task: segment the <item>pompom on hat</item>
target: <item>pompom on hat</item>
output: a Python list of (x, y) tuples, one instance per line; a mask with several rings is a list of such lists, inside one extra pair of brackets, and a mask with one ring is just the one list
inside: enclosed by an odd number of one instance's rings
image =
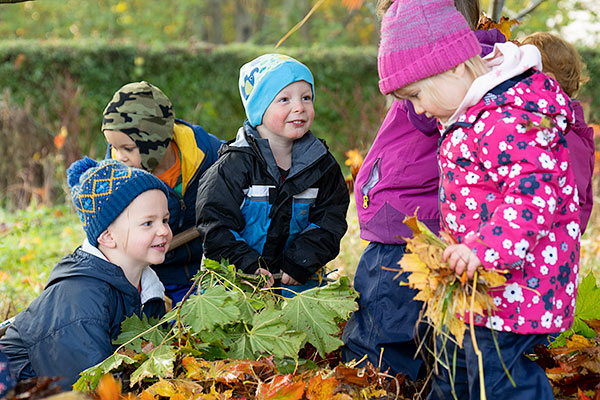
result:
[(98, 245), (97, 239), (100, 235), (127, 207), (136, 197), (146, 191), (156, 189), (162, 191), (168, 197), (168, 190), (165, 184), (153, 175), (140, 169), (132, 168), (117, 160), (109, 159), (98, 162), (86, 157), (71, 164), (67, 171), (68, 184), (71, 190), (71, 195), (75, 208), (78, 213), (89, 242), (94, 246)]
[(172, 138), (175, 118), (172, 105), (167, 96), (157, 87), (145, 81), (128, 83), (121, 87), (115, 94), (106, 107), (103, 114), (102, 131), (109, 130), (122, 132), (128, 135), (136, 144), (140, 153), (142, 168), (148, 171), (154, 170), (159, 164), (166, 152)]
[(388, 94), (409, 84), (444, 72), (453, 68), (481, 52), (481, 47), (475, 35), (464, 18), (455, 8), (452, 0), (395, 0), (383, 16), (381, 27), (381, 37), (378, 57), (379, 87), (382, 94)]
[(265, 54), (249, 62), (241, 67), (239, 79), (239, 90), (249, 123), (254, 127), (260, 125), (264, 114), (270, 104), (279, 92), (288, 85), (297, 81), (305, 81), (311, 85), (313, 96), (313, 103), (315, 94), (313, 76), (308, 67), (293, 58), (286, 55), (278, 54)]

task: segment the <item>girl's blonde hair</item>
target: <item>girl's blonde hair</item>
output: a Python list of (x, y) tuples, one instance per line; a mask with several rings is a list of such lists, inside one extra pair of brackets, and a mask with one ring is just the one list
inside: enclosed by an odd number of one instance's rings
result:
[[(440, 80), (447, 79), (449, 71), (447, 71), (436, 75), (428, 77), (416, 82), (414, 82), (392, 92), (392, 95), (398, 99), (407, 99), (411, 95), (415, 85), (418, 83), (426, 90), (433, 101), (440, 107), (448, 109), (446, 105), (441, 102), (441, 95), (444, 85), (440, 84)], [(487, 73), (488, 69), (480, 56), (477, 55), (467, 60), (463, 63), (467, 72), (468, 72), (473, 80)]]
[[(481, 14), (479, 0), (454, 0), (454, 5), (457, 10), (461, 13), (466, 20), (472, 30), (475, 30), (477, 27), (480, 15)], [(392, 4), (394, 0), (378, 0), (376, 7), (376, 12), (377, 16), (381, 18)]]

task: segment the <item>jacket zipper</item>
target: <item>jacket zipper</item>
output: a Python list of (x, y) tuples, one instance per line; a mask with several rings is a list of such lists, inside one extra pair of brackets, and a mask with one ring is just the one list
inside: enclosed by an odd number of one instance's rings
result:
[(379, 182), (379, 165), (381, 158), (377, 158), (374, 163), (372, 168), (368, 179), (365, 183), (361, 188), (361, 192), (363, 196), (363, 202), (362, 206), (364, 209), (368, 208), (370, 200), (369, 195), (370, 190)]

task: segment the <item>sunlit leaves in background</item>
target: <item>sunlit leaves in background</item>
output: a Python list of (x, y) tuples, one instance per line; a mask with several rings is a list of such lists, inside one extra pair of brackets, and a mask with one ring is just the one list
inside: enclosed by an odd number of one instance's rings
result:
[[(118, 41), (123, 40), (147, 43), (178, 41), (206, 41), (216, 43), (228, 43), (236, 41), (247, 41), (259, 44), (274, 45), (290, 29), (304, 17), (317, 0), (242, 0), (181, 0), (165, 6), (164, 2), (156, 0), (134, 0), (79, 2), (72, 0), (47, 0), (38, 2), (27, 2), (3, 7), (0, 22), (0, 37), (7, 39), (15, 38), (64, 39), (100, 38)], [(327, 0), (304, 26), (301, 32), (288, 40), (285, 45), (310, 46), (320, 43), (331, 45), (361, 45), (378, 43), (378, 23), (374, 13), (374, 4), (360, 0)]]

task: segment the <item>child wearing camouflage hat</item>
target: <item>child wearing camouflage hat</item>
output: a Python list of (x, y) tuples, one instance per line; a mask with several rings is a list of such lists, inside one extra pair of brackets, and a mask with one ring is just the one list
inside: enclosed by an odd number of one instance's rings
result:
[(95, 161), (85, 158), (72, 164), (67, 172), (73, 203), (80, 217), (87, 238), (81, 246), (61, 260), (51, 272), (45, 289), (25, 310), (16, 316), (0, 343), (9, 360), (10, 371), (17, 380), (45, 376), (61, 376), (59, 384), (68, 391), (81, 371), (102, 361), (117, 348), (111, 343), (119, 334), (122, 321), (133, 314), (138, 316), (159, 317), (165, 314), (164, 288), (149, 264), (162, 264), (173, 234), (168, 225), (167, 189), (165, 184), (151, 174), (114, 160)]
[[(170, 219), (169, 224), (175, 236), (195, 226), (195, 206), (198, 183), (201, 175), (217, 158), (217, 152), (222, 142), (199, 126), (175, 118), (171, 102), (159, 88), (145, 81), (126, 84), (116, 92), (104, 111), (102, 130), (109, 145), (109, 157), (119, 160), (132, 167), (141, 168), (153, 174), (167, 184)], [(179, 302), (191, 287), (191, 279), (199, 269), (202, 258), (202, 244), (200, 238), (196, 238), (167, 253), (165, 260), (162, 264), (152, 266), (165, 286), (166, 294), (175, 304)]]
[(224, 257), (245, 273), (260, 273), (268, 275), (281, 272), (281, 283), (298, 292), (316, 284), (308, 279), (338, 254), (340, 241), (347, 228), (346, 218), (349, 196), (345, 182), (339, 166), (323, 141), (315, 137), (309, 130), (314, 118), (314, 88), (312, 74), (306, 66), (288, 56), (277, 54), (265, 54), (241, 67), (239, 88), (247, 119), (234, 140), (222, 146), (220, 158), (206, 173), (199, 187), (197, 205), (198, 228), (203, 238), (206, 257), (218, 260)]

